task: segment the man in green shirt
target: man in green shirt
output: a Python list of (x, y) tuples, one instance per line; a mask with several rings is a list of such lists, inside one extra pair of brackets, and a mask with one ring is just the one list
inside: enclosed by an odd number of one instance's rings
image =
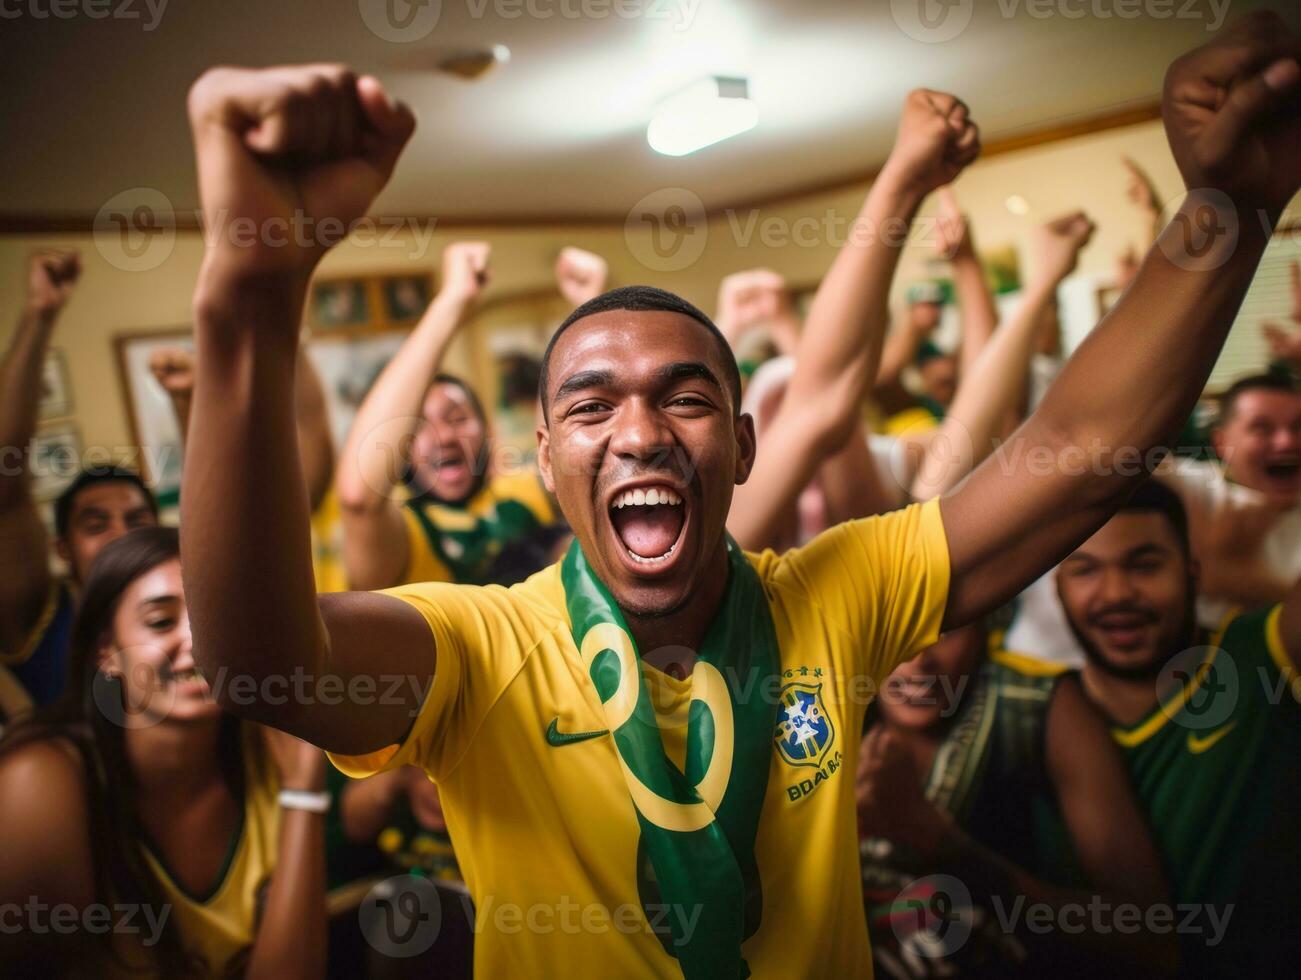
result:
[(1295, 670), (1301, 659), (1301, 582), (1279, 605), (1229, 616), (1212, 637), (1199, 633), (1194, 614), (1198, 568), (1189, 553), (1186, 515), (1178, 496), (1154, 481), (1141, 487), (1127, 505), (1060, 565), (1057, 585), (1068, 619), (1088, 658), (1083, 677), (1086, 693), (1113, 723), (1113, 737), (1122, 748), (1140, 804), (1146, 809), (1178, 906), (1174, 927), (1180, 932), (1185, 973), (1209, 976), (1264, 976), (1284, 963), (1301, 903), (1296, 885), (1301, 876), (1301, 848), (1291, 825), (1301, 806), (1301, 783), (1295, 761), (1301, 756), (1301, 682)]

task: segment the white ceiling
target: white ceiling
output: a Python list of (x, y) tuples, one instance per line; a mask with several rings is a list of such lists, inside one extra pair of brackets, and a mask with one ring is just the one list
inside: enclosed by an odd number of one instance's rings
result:
[[(713, 209), (867, 172), (884, 159), (902, 94), (919, 84), (954, 91), (969, 102), (988, 140), (1150, 102), (1158, 95), (1164, 68), (1174, 56), (1209, 37), (1228, 0), (1141, 0), (1145, 16), (1127, 17), (1137, 0), (443, 0), (412, 8), (403, 0), (153, 0), (158, 23), (144, 0), (57, 0), (140, 17), (41, 17), (52, 0), (5, 0), (5, 10), (22, 15), (0, 21), (0, 215), (89, 216), (123, 190), (144, 187), (160, 190), (181, 211), (197, 204), (183, 105), (188, 84), (208, 65), (340, 60), (380, 76), (417, 110), (419, 130), (376, 212), (462, 220), (468, 217), (621, 219), (633, 203), (656, 188), (684, 185)], [(644, 129), (656, 101), (708, 73), (746, 76), (761, 114), (756, 130), (683, 159), (659, 157), (645, 143)], [(498, 43), (511, 48), (511, 62), (471, 84), (427, 69), (442, 55)], [(909, 36), (899, 24), (917, 16), (918, 7), (966, 28), (952, 40), (929, 44)], [(384, 4), (413, 17), (413, 33), (438, 16), (425, 37), (398, 44), (367, 28), (367, 17), (385, 33)], [(1236, 0), (1234, 17), (1258, 4)]]

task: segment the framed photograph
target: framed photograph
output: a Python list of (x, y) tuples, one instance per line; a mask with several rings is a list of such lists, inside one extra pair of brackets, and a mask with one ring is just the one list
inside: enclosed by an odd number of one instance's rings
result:
[(306, 346), (307, 354), (320, 377), (325, 394), (331, 432), (337, 451), (341, 451), (359, 407), (375, 380), (406, 338), (406, 332), (392, 331), (351, 337), (313, 336)]
[(52, 500), (69, 485), (81, 467), (82, 446), (79, 431), (69, 422), (39, 430), (33, 438), (29, 465), (32, 478), (33, 493), (37, 501), (43, 503)]
[(364, 277), (316, 281), (312, 288), (309, 309), (310, 319), (314, 328), (323, 332), (334, 330), (363, 329), (371, 326), (375, 319), (367, 281)]
[(72, 412), (72, 397), (65, 354), (60, 349), (51, 349), (47, 354), (43, 365), (40, 398), (38, 405), (38, 419), (42, 421), (69, 416)]
[(386, 325), (395, 326), (412, 324), (419, 319), (430, 302), (433, 294), (432, 276), (427, 273), (420, 273), (412, 275), (387, 276), (380, 279), (380, 290), (383, 302), (383, 314)]
[(118, 334), (114, 339), (120, 381), (134, 445), (139, 448), (139, 467), (142, 477), (152, 488), (164, 507), (174, 504), (179, 494), (182, 460), (182, 444), (179, 424), (171, 400), (149, 370), (150, 357), (158, 350), (171, 347), (194, 351), (193, 335), (189, 327), (177, 327), (164, 330)]

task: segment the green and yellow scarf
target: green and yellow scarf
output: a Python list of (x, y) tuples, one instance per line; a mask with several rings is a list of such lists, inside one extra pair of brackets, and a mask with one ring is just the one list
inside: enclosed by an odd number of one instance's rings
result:
[(670, 935), (659, 935), (667, 952), (678, 959), (687, 980), (748, 977), (749, 971), (741, 955), (741, 943), (759, 928), (763, 897), (753, 848), (767, 786), (777, 706), (772, 694), (779, 671), (779, 652), (767, 599), (757, 574), (732, 539), (727, 539), (728, 583), (720, 608), (703, 641), (693, 670), (684, 773), (666, 756), (652, 702), (639, 666), (639, 654), (618, 605), (590, 568), (576, 540), (562, 563), (562, 579), (575, 642), (603, 709), (639, 820), (638, 879), (642, 909), (665, 908)]

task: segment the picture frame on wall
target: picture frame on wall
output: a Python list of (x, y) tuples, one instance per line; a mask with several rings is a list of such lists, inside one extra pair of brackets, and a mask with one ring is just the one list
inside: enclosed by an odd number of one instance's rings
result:
[(73, 401), (65, 353), (59, 349), (50, 349), (43, 364), (40, 395), (38, 405), (38, 420), (43, 421), (70, 416), (73, 411)]
[(433, 291), (432, 277), (426, 272), (410, 275), (388, 276), (381, 279), (380, 286), (383, 299), (383, 312), (386, 323), (393, 326), (413, 324), (418, 320), (432, 299)]
[(33, 438), (28, 464), (32, 479), (32, 492), (38, 503), (45, 503), (53, 500), (69, 485), (81, 468), (82, 444), (79, 429), (73, 423), (63, 423), (39, 429)]
[(132, 442), (139, 450), (137, 467), (142, 478), (152, 488), (162, 507), (175, 506), (179, 499), (182, 457), (181, 432), (171, 400), (149, 370), (150, 359), (156, 351), (166, 348), (180, 348), (193, 352), (194, 344), (192, 330), (188, 326), (149, 331), (124, 332), (113, 337), (121, 391), (127, 413)]
[(363, 329), (370, 327), (375, 317), (367, 282), (363, 277), (317, 281), (312, 288), (310, 305), (310, 319), (314, 329), (322, 332)]

